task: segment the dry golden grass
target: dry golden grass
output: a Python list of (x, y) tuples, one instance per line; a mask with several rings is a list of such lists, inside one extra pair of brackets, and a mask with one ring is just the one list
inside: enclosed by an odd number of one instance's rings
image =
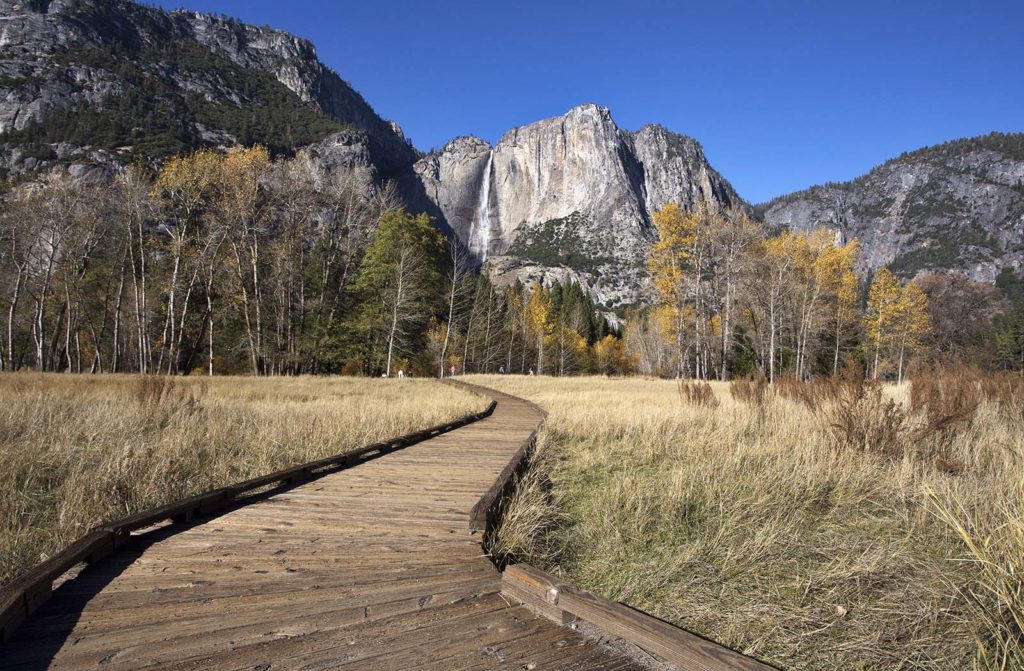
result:
[[(950, 401), (948, 414), (911, 410), (908, 385), (875, 391), (823, 390), (820, 402), (744, 385), (711, 384), (716, 403), (703, 392), (662, 380), (474, 376), (471, 381), (534, 400), (550, 412), (533, 470), (526, 476), (491, 551), (540, 564), (591, 590), (635, 606), (787, 669), (903, 669), (1022, 668), (1022, 560), (1024, 549), (1024, 419), (1018, 403), (990, 396), (976, 407), (969, 422), (949, 423), (962, 406)], [(844, 421), (858, 433), (852, 440), (841, 434)], [(877, 435), (890, 442), (876, 450)]]
[(17, 373), (0, 375), (0, 583), (4, 583), (100, 523), (214, 488), (437, 424), (485, 408), (485, 399), (429, 380), (388, 380), (364, 378), (149, 378), (134, 376), (82, 376)]

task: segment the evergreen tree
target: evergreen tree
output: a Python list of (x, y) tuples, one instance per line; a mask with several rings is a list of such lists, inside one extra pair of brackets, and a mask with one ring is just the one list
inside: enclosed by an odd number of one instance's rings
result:
[(402, 355), (416, 354), (415, 345), (421, 338), (433, 308), (438, 301), (437, 289), (441, 282), (440, 262), (444, 251), (444, 239), (425, 214), (413, 216), (402, 210), (387, 212), (382, 218), (366, 252), (356, 283), (356, 289), (361, 298), (359, 318), (362, 329), (381, 350), (374, 352), (385, 375), (390, 376), (396, 359)]

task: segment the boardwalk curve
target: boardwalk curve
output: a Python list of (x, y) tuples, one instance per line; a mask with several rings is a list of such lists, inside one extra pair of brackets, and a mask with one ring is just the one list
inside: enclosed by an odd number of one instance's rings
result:
[[(68, 581), (0, 647), (0, 669), (341, 669), (645, 669), (628, 644), (615, 650), (564, 625), (574, 617), (567, 604), (580, 602), (570, 586), (559, 586), (537, 571), (527, 582), (542, 589), (536, 596), (506, 574), (504, 594), (501, 574), (482, 552), (480, 531), (497, 513), (499, 499), (543, 415), (536, 405), (487, 389), (498, 404), (492, 414), (467, 426), (226, 511), (218, 516), (151, 532)], [(620, 606), (596, 599), (596, 612), (625, 624), (616, 634), (629, 640), (635, 626), (648, 635), (661, 636), (640, 613), (635, 623), (613, 609)], [(699, 655), (680, 669), (766, 668), (717, 646), (725, 654), (723, 665)], [(563, 606), (557, 606), (558, 588), (564, 590)]]

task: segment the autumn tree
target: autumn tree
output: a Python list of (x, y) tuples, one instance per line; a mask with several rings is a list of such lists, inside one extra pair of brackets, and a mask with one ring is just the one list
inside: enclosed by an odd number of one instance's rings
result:
[(543, 374), (546, 345), (553, 334), (553, 326), (551, 318), (551, 300), (550, 293), (542, 286), (538, 285), (531, 291), (525, 307), (525, 313), (526, 331), (532, 339), (536, 348), (536, 371), (538, 375)]
[(658, 296), (659, 303), (664, 309), (664, 324), (673, 344), (676, 374), (681, 375), (684, 368), (687, 335), (686, 320), (688, 291), (687, 286), (687, 268), (697, 237), (697, 217), (695, 213), (683, 211), (677, 203), (669, 203), (653, 213), (652, 218), (658, 237), (650, 252), (647, 264), (649, 273)]
[(165, 293), (167, 298), (157, 370), (175, 371), (177, 367), (178, 347), (180, 343), (179, 324), (183, 323), (187, 314), (188, 300), (181, 306), (182, 276), (186, 278), (185, 294), (190, 296), (197, 274), (182, 267), (189, 259), (188, 253), (204, 208), (208, 206), (221, 166), (221, 156), (213, 150), (201, 150), (194, 153), (170, 159), (159, 173), (153, 186), (153, 196), (160, 207), (160, 213), (166, 222), (164, 229), (168, 238), (168, 253), (170, 266)]
[(838, 375), (843, 344), (849, 338), (848, 333), (856, 323), (859, 299), (859, 281), (855, 271), (855, 267), (860, 251), (859, 243), (855, 240), (840, 246), (829, 246), (819, 258), (817, 262), (817, 274), (826, 294), (833, 340), (832, 375)]
[(635, 359), (637, 372), (641, 374), (661, 376), (667, 373), (668, 361), (673, 357), (667, 346), (666, 329), (662, 327), (663, 322), (672, 322), (671, 317), (663, 319), (659, 317), (658, 312), (666, 310), (662, 306), (651, 309), (632, 309), (626, 313), (623, 338), (626, 351)]
[(726, 380), (730, 377), (730, 368), (735, 339), (735, 331), (738, 320), (737, 315), (738, 294), (743, 290), (756, 260), (756, 248), (764, 236), (764, 227), (752, 219), (744, 208), (735, 206), (718, 219), (709, 231), (713, 276), (713, 289), (719, 308), (720, 339), (719, 358), (719, 379)]
[(882, 268), (876, 274), (869, 290), (867, 305), (863, 318), (865, 332), (869, 345), (873, 351), (872, 377), (878, 378), (881, 357), (892, 347), (900, 314), (900, 287), (898, 279), (887, 268)]
[(907, 356), (920, 352), (924, 346), (925, 338), (931, 329), (927, 297), (917, 282), (911, 281), (902, 286), (896, 308), (895, 322), (893, 336), (898, 354), (898, 380), (902, 383), (904, 370), (904, 361)]
[(621, 375), (633, 372), (635, 363), (631, 356), (627, 353), (622, 339), (609, 334), (593, 345), (596, 372), (609, 375)]
[[(262, 254), (263, 244), (268, 232), (268, 216), (270, 209), (265, 192), (262, 188), (270, 170), (270, 158), (267, 149), (258, 146), (250, 149), (234, 148), (224, 156), (218, 174), (219, 197), (217, 201), (217, 215), (226, 228), (226, 236), (230, 246), (236, 280), (241, 299), (241, 307), (252, 372), (257, 375), (264, 371), (265, 357), (263, 311), (264, 304), (263, 261)], [(211, 244), (208, 239), (204, 247)]]
[(795, 266), (802, 262), (802, 244), (797, 235), (791, 231), (785, 231), (780, 235), (770, 238), (763, 243), (763, 252), (755, 285), (758, 289), (751, 294), (758, 300), (752, 311), (760, 314), (760, 319), (755, 320), (768, 332), (762, 339), (762, 366), (771, 382), (775, 382), (778, 363), (778, 355), (783, 335), (782, 330), (786, 315), (788, 292)]
[(873, 377), (878, 377), (883, 359), (891, 356), (896, 358), (897, 377), (902, 382), (906, 357), (918, 352), (924, 347), (925, 339), (930, 329), (927, 296), (915, 280), (901, 286), (897, 278), (887, 269), (883, 268), (876, 274), (869, 291), (867, 306), (863, 317), (865, 334), (873, 351)]

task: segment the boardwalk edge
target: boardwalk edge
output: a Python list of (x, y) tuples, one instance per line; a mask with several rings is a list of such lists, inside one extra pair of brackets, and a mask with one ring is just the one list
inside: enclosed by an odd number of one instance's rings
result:
[[(502, 470), (495, 481), (473, 507), (470, 514), (469, 529), (471, 533), (483, 532), (485, 540), (494, 531), (501, 519), (505, 508), (514, 490), (518, 476), (522, 475), (528, 467), (537, 441), (538, 434), (548, 415), (547, 411), (531, 401), (517, 397), (512, 397), (517, 401), (529, 405), (539, 416), (538, 424)], [(494, 394), (502, 394), (486, 387), (456, 380), (446, 380), (447, 383), (494, 400)]]
[(635, 646), (657, 659), (679, 669), (709, 671), (771, 671), (773, 667), (631, 607), (590, 593), (527, 564), (517, 564), (506, 567), (502, 575), (502, 594), (520, 603), (532, 611), (561, 625), (586, 631), (588, 625), (605, 635), (619, 639)]

